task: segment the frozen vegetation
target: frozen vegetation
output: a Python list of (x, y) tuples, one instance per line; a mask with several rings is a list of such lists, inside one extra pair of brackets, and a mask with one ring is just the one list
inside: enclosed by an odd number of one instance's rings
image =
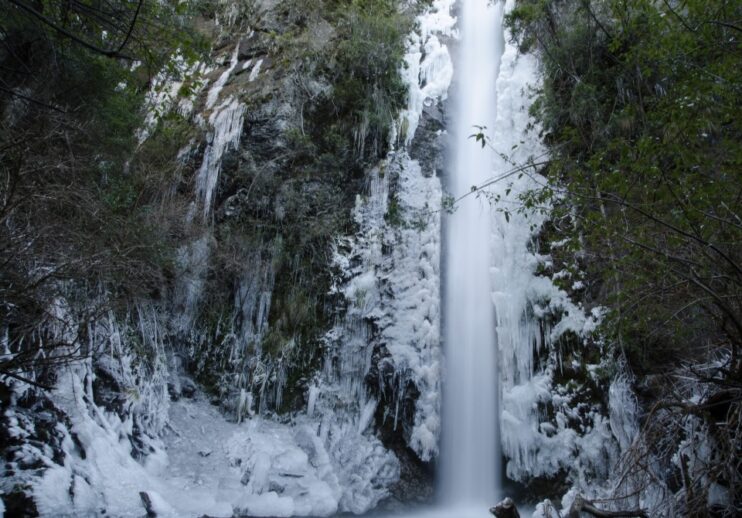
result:
[[(96, 329), (90, 347), (101, 353), (95, 363), (76, 363), (62, 369), (48, 403), (56, 414), (66, 416), (52, 427), (58, 444), (54, 447), (31, 447), (20, 462), (37, 462), (45, 467), (42, 477), (28, 477), (37, 509), (44, 516), (93, 514), (102, 511), (114, 516), (141, 516), (145, 507), (161, 516), (234, 516), (326, 516), (345, 511), (363, 513), (375, 507), (399, 478), (399, 460), (375, 438), (375, 415), (379, 402), (365, 386), (374, 348), (383, 343), (388, 353), (384, 369), (392, 372), (398, 402), (412, 384), (419, 392), (407, 442), (426, 461), (436, 456), (440, 429), (439, 270), (441, 186), (433, 171), (423, 171), (404, 149), (412, 138), (425, 104), (444, 99), (451, 76), (451, 59), (436, 35), (451, 35), (454, 20), (449, 13), (452, 2), (438, 2), (418, 19), (418, 27), (410, 39), (406, 61), (422, 73), (407, 76), (412, 92), (409, 109), (402, 116), (405, 145), (368, 173), (368, 189), (358, 197), (353, 215), (357, 234), (339, 239), (334, 261), (338, 272), (334, 291), (348, 303), (325, 338), (327, 349), (325, 365), (309, 388), (307, 410), (281, 421), (258, 417), (266, 411), (255, 407), (251, 394), (242, 390), (235, 421), (229, 420), (183, 374), (179, 359), (165, 350), (162, 327), (171, 324), (186, 337), (191, 331), (206, 280), (213, 239), (208, 232), (180, 248), (176, 263), (181, 272), (175, 291), (178, 302), (167, 323), (154, 307), (142, 306), (124, 323), (111, 316)], [(177, 76), (159, 75), (148, 98), (151, 115), (139, 135), (140, 143), (148, 138), (158, 118), (177, 107), (187, 116), (193, 111), (195, 95), (176, 105), (182, 74), (199, 72), (199, 77), (215, 76), (212, 84), (200, 79), (196, 87), (205, 94), (204, 111), (194, 115), (209, 135), (195, 179), (195, 202), (188, 217), (209, 220), (224, 153), (239, 146), (246, 108), (225, 87), (238, 66), (250, 70), (248, 81), (256, 81), (263, 60), (239, 62), (237, 43), (224, 69), (217, 73), (198, 64), (187, 70), (176, 57)], [(275, 276), (269, 269), (246, 272), (235, 292), (235, 306), (241, 313), (235, 344), (258, 343), (266, 329)], [(7, 411), (10, 437), (24, 442), (38, 433), (27, 413)], [(126, 395), (105, 406), (99, 395), (105, 383)], [(138, 361), (134, 341), (155, 358), (155, 370)], [(74, 326), (61, 299), (54, 305), (58, 321)], [(27, 398), (29, 388), (18, 384), (13, 398)], [(181, 153), (184, 159), (193, 153), (186, 146)], [(403, 416), (386, 416), (397, 423)], [(235, 359), (245, 353), (234, 350)]]
[(409, 145), (414, 138), (425, 106), (446, 99), (454, 71), (452, 60), (448, 47), (441, 40), (446, 37), (453, 37), (457, 34), (456, 27), (456, 19), (451, 12), (456, 0), (435, 0), (430, 8), (416, 20), (417, 28), (409, 37), (403, 75), (408, 88), (408, 107), (400, 116), (404, 145)]
[[(324, 368), (310, 399), (310, 414), (321, 408), (329, 414), (342, 415), (337, 408), (349, 408), (360, 433), (370, 426), (378, 402), (365, 386), (375, 348), (382, 345), (388, 354), (376, 367), (380, 376), (392, 372), (392, 380), (378, 379), (379, 386), (387, 384), (393, 388), (393, 404), (387, 406), (385, 419), (393, 420), (393, 428), (401, 427), (400, 407), (411, 382), (418, 391), (412, 429), (405, 437), (410, 447), (424, 460), (431, 460), (437, 454), (440, 429), (440, 297), (439, 293), (440, 215), (441, 191), (440, 180), (430, 171), (423, 171), (419, 163), (409, 157), (403, 146), (369, 173), (367, 191), (357, 197), (354, 217), (357, 227), (356, 235), (339, 240), (334, 260), (339, 272), (334, 290), (348, 302), (346, 312), (325, 338), (329, 349)], [(401, 127), (416, 129), (425, 103), (437, 103), (445, 96), (451, 77), (450, 58), (437, 37), (451, 32), (453, 21), (449, 13), (452, 3), (438, 1), (418, 19), (418, 29), (410, 38), (406, 60), (408, 67), (406, 77), (411, 92), (409, 109), (403, 113)], [(438, 85), (421, 93), (421, 85)], [(435, 54), (426, 54), (425, 48), (436, 50)], [(413, 134), (408, 133), (406, 143), (410, 143)], [(388, 452), (389, 462), (396, 462)], [(411, 68), (421, 72), (410, 74)]]
[[(585, 243), (574, 214), (563, 215), (566, 189), (549, 184), (547, 162), (554, 149), (534, 119), (536, 93), (546, 88), (542, 56), (522, 52), (502, 18), (516, 9), (516, 0), (400, 2), (398, 14), (418, 13), (394, 60), (408, 97), (382, 97), (383, 81), (367, 85), (365, 62), (345, 64), (332, 45), (352, 55), (373, 36), (388, 51), (387, 28), (353, 1), (344, 12), (314, 13), (301, 3), (259, 0), (198, 7), (213, 29), (213, 57), (195, 60), (181, 47), (169, 48), (162, 72), (152, 71), (140, 99), (144, 110), (131, 145), (153, 160), (177, 156), (152, 183), (127, 177), (142, 166), (136, 155), (123, 161), (124, 179), (113, 176), (111, 164), (86, 147), (94, 187), (106, 195), (85, 225), (97, 228), (108, 210), (123, 233), (138, 233), (125, 214), (133, 205), (157, 222), (158, 210), (172, 219), (157, 236), (177, 240), (168, 256), (156, 238), (141, 245), (158, 257), (135, 256), (107, 278), (56, 279), (56, 266), (24, 253), (40, 238), (1, 211), (3, 225), (13, 230), (25, 280), (55, 293), (33, 309), (36, 327), (16, 340), (19, 325), (0, 323), (0, 366), (13, 365), (26, 339), (36, 347), (28, 365), (54, 365), (53, 374), (37, 377), (35, 368), (0, 371), (1, 434), (6, 460), (0, 481), (0, 518), (34, 506), (40, 516), (281, 517), (372, 513), (382, 504), (398, 505), (406, 490), (437, 468), (438, 504), (396, 514), (422, 518), (487, 517), (487, 505), (502, 497), (501, 471), (529, 491), (543, 482), (550, 498), (520, 512), (538, 518), (560, 518), (583, 499), (604, 499), (606, 509), (646, 509), (660, 516), (682, 515), (690, 504), (730, 508), (734, 486), (725, 479), (740, 470), (714, 471), (731, 413), (717, 418), (711, 409), (733, 407), (735, 390), (715, 392), (714, 387), (734, 359), (724, 349), (672, 379), (673, 402), (643, 411), (646, 395), (661, 383), (650, 379), (640, 396), (630, 362), (633, 351), (604, 342), (608, 310), (595, 303), (604, 286), (588, 276)], [(77, 252), (96, 239), (122, 256), (130, 252), (106, 235), (84, 234), (73, 243), (60, 271), (77, 261)], [(128, 284), (129, 277), (151, 261), (159, 274)], [(0, 301), (3, 314), (13, 314), (27, 302)], [(13, 122), (19, 105), (7, 104), (1, 120)], [(383, 134), (384, 156), (368, 151)], [(91, 270), (103, 254), (91, 244)], [(134, 205), (131, 198), (150, 196), (151, 205)], [(354, 88), (373, 96), (356, 103)], [(84, 205), (92, 198), (81, 196), (69, 205)], [(64, 189), (57, 184), (39, 199)], [(634, 121), (618, 123), (627, 132)]]
[[(566, 393), (552, 382), (558, 359), (551, 352), (545, 365), (534, 364), (540, 350), (553, 351), (555, 343), (566, 333), (588, 338), (601, 317), (598, 309), (589, 314), (547, 277), (537, 274), (538, 267), (551, 260), (537, 252), (535, 239), (549, 216), (549, 207), (523, 208), (522, 196), (547, 182), (538, 173), (537, 163), (543, 160), (545, 153), (537, 128), (532, 128), (529, 114), (530, 92), (538, 83), (538, 66), (534, 56), (519, 53), (506, 31), (504, 49), (497, 84), (497, 119), (490, 138), (495, 151), (495, 177), (499, 180), (488, 188), (487, 195), (494, 201), (492, 255), (492, 298), (495, 308), (502, 394), (501, 425), (503, 452), (508, 460), (507, 473), (510, 478), (521, 481), (534, 476), (554, 476), (560, 471), (602, 462), (613, 454), (610, 429), (607, 421), (596, 408), (589, 410), (589, 428), (578, 431), (569, 425), (579, 411)], [(549, 420), (541, 413), (549, 405), (557, 414)], [(599, 467), (605, 473), (608, 465)]]
[[(18, 465), (36, 463), (46, 468), (41, 477), (27, 476), (38, 511), (44, 516), (76, 516), (96, 514), (104, 509), (111, 516), (142, 516), (144, 494), (158, 516), (231, 516), (244, 513), (253, 516), (327, 516), (340, 511), (362, 512), (376, 505), (386, 493), (384, 489), (398, 477), (398, 464), (375, 439), (363, 434), (369, 422), (338, 418), (334, 412), (316, 408), (310, 416), (298, 416), (287, 424), (251, 416), (242, 423), (230, 422), (185, 378), (180, 378), (176, 362), (161, 365), (154, 373), (140, 370), (131, 350), (121, 344), (121, 334), (138, 335), (147, 347), (161, 354), (156, 316), (142, 309), (137, 316), (138, 327), (131, 329), (111, 319), (107, 325), (94, 330), (91, 346), (107, 351), (100, 359), (102, 382), (126, 389), (127, 398), (118, 402), (118, 412), (105, 410), (98, 402), (106, 394), (89, 363), (75, 364), (63, 370), (40, 418), (55, 439), (47, 444), (28, 442), (24, 454), (16, 457)], [(42, 433), (27, 412), (8, 410), (5, 415), (11, 440), (30, 440)], [(30, 387), (17, 386), (13, 398), (28, 398)]]

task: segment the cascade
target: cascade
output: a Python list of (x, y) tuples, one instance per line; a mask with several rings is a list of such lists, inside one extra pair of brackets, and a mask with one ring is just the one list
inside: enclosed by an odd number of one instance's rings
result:
[[(440, 482), (440, 495), (445, 505), (471, 505), (486, 509), (498, 496), (500, 464), (498, 410), (498, 370), (496, 360), (495, 314), (491, 298), (490, 274), (491, 256), (491, 209), (488, 200), (483, 196), (466, 200), (448, 217), (445, 237), (444, 332), (446, 364)], [(453, 100), (453, 143), (449, 192), (458, 197), (492, 177), (495, 153), (468, 136), (477, 131), (475, 126), (494, 126), (497, 117), (496, 84), (504, 42), (502, 30), (503, 3), (486, 0), (464, 0), (460, 18), (461, 38), (457, 68), (458, 84)]]

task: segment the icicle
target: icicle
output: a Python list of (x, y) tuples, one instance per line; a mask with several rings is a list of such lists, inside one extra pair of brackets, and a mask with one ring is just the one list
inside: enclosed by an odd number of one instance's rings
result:
[(211, 141), (206, 148), (201, 166), (196, 176), (196, 192), (201, 202), (203, 219), (207, 220), (213, 204), (214, 190), (217, 184), (224, 152), (229, 149), (236, 149), (241, 138), (245, 107), (234, 98), (230, 97), (215, 109), (209, 119), (213, 129)]
[(631, 389), (629, 376), (622, 374), (617, 377), (610, 386), (609, 391), (609, 410), (610, 426), (614, 436), (618, 440), (621, 451), (624, 452), (630, 447), (638, 433), (639, 411), (637, 400)]
[(378, 404), (377, 400), (371, 397), (362, 408), (358, 424), (358, 433), (361, 434), (367, 429), (373, 418), (376, 409)]
[(314, 417), (317, 401), (320, 391), (319, 385), (313, 384), (309, 387), (308, 392), (307, 415), (310, 417)]
[(236, 67), (238, 63), (239, 50), (241, 41), (238, 41), (232, 54), (229, 67), (224, 71), (213, 85), (207, 94), (206, 109), (211, 109), (215, 104), (221, 91), (227, 82), (231, 74)]

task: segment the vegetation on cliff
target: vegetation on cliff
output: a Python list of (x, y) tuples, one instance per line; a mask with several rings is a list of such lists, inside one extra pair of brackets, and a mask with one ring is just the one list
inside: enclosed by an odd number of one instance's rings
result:
[[(156, 3), (124, 0), (104, 4), (13, 1), (3, 6), (0, 96), (2, 115), (0, 170), (2, 174), (0, 308), (9, 355), (0, 360), (0, 372), (50, 383), (54, 364), (94, 354), (85, 347), (85, 327), (110, 311), (125, 317), (139, 303), (155, 303), (165, 322), (183, 309), (179, 284), (190, 283), (182, 262), (191, 244), (207, 233), (208, 265), (192, 329), (166, 329), (166, 338), (211, 391), (228, 399), (241, 389), (252, 390), (256, 355), (266, 361), (268, 383), (290, 387), (285, 410), (300, 402), (307, 378), (319, 363), (322, 334), (329, 328), (336, 308), (327, 296), (331, 282), (331, 250), (335, 238), (352, 230), (351, 213), (356, 194), (362, 191), (363, 171), (387, 152), (394, 118), (407, 99), (400, 76), (405, 36), (412, 27), (413, 8), (392, 0), (284, 0), (274, 5), (256, 1)], [(209, 137), (193, 116), (205, 108), (200, 89), (221, 74), (221, 52), (237, 45), (240, 59), (266, 60), (259, 80), (237, 71), (226, 86), (248, 110), (238, 149), (224, 154), (212, 215), (202, 223), (188, 217), (194, 180)], [(250, 274), (263, 275), (268, 293), (268, 329), (253, 343), (236, 343), (239, 329), (250, 325), (240, 306)], [(44, 328), (59, 321), (49, 310), (64, 299), (76, 313), (70, 343), (53, 343)], [(159, 91), (182, 83), (174, 98), (157, 106)], [(176, 104), (187, 98), (196, 110), (187, 114)], [(266, 404), (280, 408), (280, 396)], [(53, 354), (40, 358), (41, 345)], [(190, 68), (199, 61), (208, 67)]]
[[(0, 111), (0, 194), (0, 316), (6, 354), (0, 361), (0, 373), (12, 375), (30, 374), (36, 367), (41, 378), (45, 366), (87, 355), (84, 328), (110, 309), (123, 309), (140, 298), (156, 298), (170, 269), (170, 250), (179, 233), (177, 196), (168, 196), (164, 187), (171, 179), (173, 166), (161, 160), (178, 145), (163, 134), (139, 147), (134, 131), (143, 124), (142, 102), (150, 81), (178, 47), (192, 59), (202, 47), (189, 28), (185, 8), (178, 4), (122, 1), (109, 4), (19, 1), (5, 2), (0, 19)], [(76, 315), (79, 325), (72, 343), (55, 343), (44, 332), (45, 325), (58, 323), (50, 308), (62, 297), (87, 308), (85, 314)], [(84, 303), (94, 299), (105, 300), (101, 305)], [(39, 356), (39, 346), (47, 351)]]
[[(635, 388), (644, 403), (642, 441), (636, 444), (627, 464), (628, 472), (659, 476), (678, 497), (689, 516), (704, 515), (712, 508), (725, 516), (739, 508), (742, 491), (742, 466), (739, 462), (742, 383), (742, 228), (739, 210), (742, 184), (742, 129), (739, 116), (742, 94), (739, 70), (742, 65), (742, 6), (736, 1), (605, 1), (521, 0), (507, 18), (511, 31), (523, 50), (536, 50), (542, 61), (544, 79), (532, 111), (541, 125), (552, 156), (544, 171), (551, 185), (523, 200), (530, 207), (547, 200), (556, 203), (555, 226), (571, 238), (563, 262), (580, 262), (591, 282), (583, 289), (588, 302), (610, 308), (602, 331), (611, 345), (616, 365), (625, 362), (638, 381)], [(703, 430), (711, 450), (702, 453), (696, 446), (681, 451), (682, 462), (671, 459), (682, 440), (694, 440), (693, 425)], [(710, 496), (721, 489), (733, 498), (721, 501)], [(689, 458), (704, 458), (703, 466)], [(649, 455), (660, 464), (651, 465)]]

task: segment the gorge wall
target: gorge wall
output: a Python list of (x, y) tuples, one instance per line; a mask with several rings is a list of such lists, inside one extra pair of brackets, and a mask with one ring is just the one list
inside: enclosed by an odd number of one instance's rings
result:
[[(635, 257), (612, 241), (628, 211), (607, 206), (617, 175), (595, 176), (638, 126), (631, 86), (611, 80), (605, 106), (627, 106), (621, 120), (592, 135), (599, 97), (592, 66), (563, 78), (565, 46), (590, 33), (590, 46), (610, 57), (625, 50), (631, 38), (607, 44), (613, 34), (629, 34), (659, 8), (653, 5), (622, 18), (601, 2), (501, 2), (504, 24), (497, 32), (499, 63), (491, 127), (471, 127), (471, 144), (487, 149), (492, 177), (456, 193), (452, 179), (449, 93), (478, 81), (476, 64), (465, 78), (457, 64), (461, 6), (452, 0), (222, 0), (147, 5), (129, 35), (100, 12), (92, 23), (89, 12), (8, 3), (0, 23), (2, 196), (0, 200), (0, 449), (3, 453), (0, 508), (7, 516), (328, 516), (342, 513), (401, 512), (435, 501), (436, 471), (445, 441), (445, 328), (445, 253), (451, 213), (476, 203), (489, 224), (485, 284), (492, 304), (499, 385), (499, 429), (505, 478), (501, 492), (534, 505), (536, 518), (563, 516), (587, 498), (613, 510), (644, 509), (653, 516), (676, 516), (700, 507), (732, 512), (740, 468), (721, 454), (738, 451), (738, 408), (732, 316), (712, 314), (678, 332), (688, 341), (717, 319), (722, 327), (700, 360), (690, 345), (681, 365), (660, 362), (657, 373), (637, 358), (657, 357), (640, 317), (629, 334), (614, 333), (624, 305), (610, 306), (612, 289), (632, 288), (618, 262)], [(579, 178), (588, 144), (573, 139), (622, 134)], [(734, 119), (697, 130), (716, 144), (734, 140)], [(642, 93), (652, 93), (661, 107), (670, 86), (666, 76)], [(132, 55), (100, 49), (115, 44), (116, 34), (127, 39)], [(739, 296), (732, 289), (714, 284), (732, 306)], [(723, 236), (735, 234), (725, 216), (717, 216)], [(726, 90), (709, 98), (727, 100), (735, 98)], [(659, 430), (667, 424), (674, 432), (666, 441)], [(700, 199), (717, 199), (711, 186)], [(685, 302), (669, 319), (685, 315)]]
[[(139, 515), (142, 509), (141, 488), (161, 514), (224, 513), (330, 514), (339, 511), (365, 512), (393, 494), (404, 500), (430, 498), (432, 470), (425, 464), (437, 454), (440, 403), (439, 294), (441, 108), (452, 69), (446, 48), (437, 38), (452, 35), (451, 2), (391, 7), (379, 4), (324, 6), (290, 2), (223, 2), (198, 14), (198, 30), (210, 43), (209, 56), (193, 58), (177, 51), (150, 81), (144, 100), (145, 119), (135, 133), (138, 157), (154, 151), (173, 164), (162, 201), (172, 206), (178, 232), (164, 282), (151, 290), (157, 295), (129, 297), (122, 310), (112, 308), (86, 322), (80, 316), (108, 307), (111, 286), (103, 286), (95, 299), (86, 298), (74, 279), (52, 290), (56, 295), (41, 327), (47, 340), (61, 343), (49, 356), (72, 351), (82, 341), (88, 354), (57, 370), (28, 369), (28, 381), (7, 382), (4, 403), (6, 465), (3, 478), (3, 498), (8, 513)], [(216, 474), (218, 490), (200, 474), (199, 456), (210, 466), (211, 448), (198, 448), (186, 431), (194, 425), (177, 420), (180, 413), (215, 416), (201, 404), (208, 401), (221, 408), (223, 425), (201, 424), (233, 446)], [(10, 325), (4, 329), (8, 354), (21, 342)], [(228, 435), (241, 421), (251, 421), (252, 433)], [(182, 488), (171, 466), (190, 472)], [(36, 392), (34, 383), (54, 385), (50, 393)], [(190, 440), (194, 451), (179, 451)]]

